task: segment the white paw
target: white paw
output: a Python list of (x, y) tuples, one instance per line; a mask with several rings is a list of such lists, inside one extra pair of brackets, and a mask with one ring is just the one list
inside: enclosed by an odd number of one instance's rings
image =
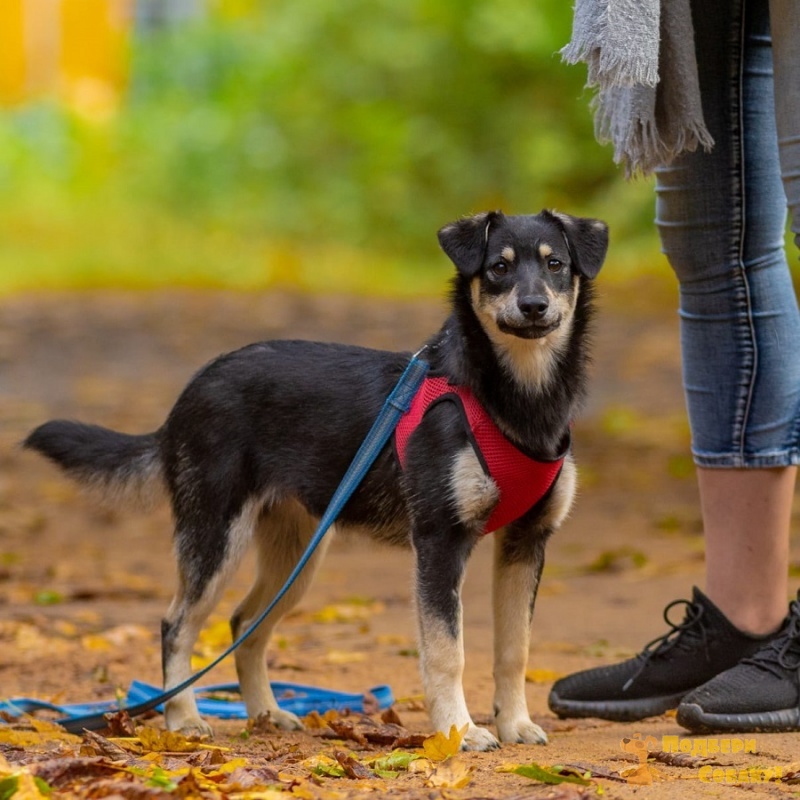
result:
[(547, 736), (543, 729), (538, 725), (534, 723), (527, 717), (525, 717), (505, 722), (497, 721), (498, 733), (501, 741), (525, 744), (546, 744), (548, 740)]
[(461, 749), (468, 751), (485, 751), (498, 749), (500, 744), (495, 736), (491, 732), (486, 729), (470, 724), (469, 728), (462, 740)]

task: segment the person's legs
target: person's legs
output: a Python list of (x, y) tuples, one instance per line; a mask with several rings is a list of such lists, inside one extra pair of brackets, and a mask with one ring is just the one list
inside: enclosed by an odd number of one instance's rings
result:
[(738, 629), (758, 634), (777, 630), (786, 613), (789, 531), (789, 524), (796, 469), (790, 467), (780, 469), (730, 470), (698, 469), (698, 475), (705, 535), (706, 579), (706, 593)]
[[(742, 624), (756, 630), (778, 612), (781, 591), (785, 591), (790, 506), (794, 481), (794, 468), (784, 467), (773, 472), (758, 470), (726, 474), (701, 469), (699, 477), (707, 531), (707, 559), (714, 553), (719, 563), (708, 563), (709, 592), (713, 581), (719, 602), (727, 604), (731, 618), (743, 620)], [(791, 603), (789, 616), (779, 635), (753, 655), (687, 695), (678, 707), (677, 720), (694, 732), (711, 731), (800, 730), (800, 599)], [(800, 5), (793, 0), (770, 0), (773, 47), (776, 125), (782, 178), (796, 243), (800, 246), (800, 53), (796, 45), (800, 24)], [(750, 551), (743, 521), (759, 522), (757, 548)], [(799, 361), (797, 348), (786, 349), (784, 372), (795, 379), (794, 365)], [(751, 567), (747, 592), (741, 592), (742, 580), (747, 578), (747, 563)], [(731, 518), (740, 512), (743, 522), (739, 525)], [(796, 456), (790, 452), (790, 463), (796, 463)]]
[(783, 248), (783, 232), (786, 212), (777, 155), (767, 0), (707, 0), (695, 3), (695, 35), (705, 119), (716, 143), (712, 153), (689, 153), (658, 172), (657, 220), (665, 251), (680, 282), (684, 383), (693, 437), (707, 540), (708, 598), (696, 590), (683, 623), (628, 662), (567, 677), (554, 684), (549, 706), (561, 716), (598, 716), (614, 719), (636, 719), (674, 707), (683, 695), (757, 651), (777, 628), (785, 613), (789, 520), (800, 425), (800, 319)]
[[(659, 171), (658, 221), (665, 250), (680, 281), (682, 346), (685, 386), (700, 491), (706, 544), (707, 594), (737, 627), (757, 634), (776, 630), (786, 611), (789, 525), (798, 454), (797, 424), (800, 395), (800, 320), (783, 249), (785, 199), (781, 188), (775, 116), (767, 0), (745, 0), (741, 20), (734, 20), (727, 43), (699, 17), (696, 22), (704, 107), (716, 146), (712, 154), (694, 153)], [(723, 62), (737, 66), (726, 73), (704, 68), (703, 57), (725, 47)], [(715, 15), (706, 7), (705, 20)]]

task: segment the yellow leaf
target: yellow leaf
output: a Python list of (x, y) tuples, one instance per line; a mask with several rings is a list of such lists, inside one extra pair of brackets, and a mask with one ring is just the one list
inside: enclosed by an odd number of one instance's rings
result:
[(325, 657), (325, 661), (330, 664), (344, 664), (362, 662), (366, 660), (366, 654), (362, 652), (352, 651), (330, 650)]
[(441, 730), (424, 740), (423, 747), (425, 757), (432, 761), (442, 761), (457, 753), (460, 749), (463, 738), (467, 731), (468, 727), (466, 724), (460, 731), (453, 724), (447, 737)]
[(84, 649), (97, 652), (107, 652), (112, 650), (112, 645), (102, 634), (89, 634), (81, 637), (81, 644)]
[(193, 752), (199, 749), (200, 745), (198, 741), (189, 739), (182, 734), (174, 731), (164, 731), (147, 726), (142, 726), (136, 729), (136, 735), (145, 751), (154, 752)]
[(214, 622), (202, 630), (198, 637), (198, 644), (203, 654), (208, 654), (209, 650), (213, 651), (222, 650), (229, 646), (232, 642), (232, 638), (229, 621), (221, 619)]
[(45, 794), (35, 780), (33, 775), (25, 769), (17, 773), (12, 777), (4, 780), (16, 780), (16, 789), (13, 793), (14, 800), (40, 800), (50, 795)]
[(563, 676), (562, 674), (550, 669), (531, 669), (526, 671), (525, 676), (526, 682), (540, 684), (551, 683)]
[(446, 762), (438, 765), (428, 778), (426, 785), (430, 787), (445, 788), (462, 788), (468, 785), (471, 781), (475, 766), (469, 766), (462, 761), (455, 759), (451, 759)]
[(409, 763), (408, 770), (409, 773), (419, 773), (429, 775), (434, 769), (431, 761), (421, 757)]
[(22, 731), (10, 730), (0, 726), (0, 744), (7, 744), (24, 748), (51, 743), (55, 740), (73, 744), (80, 744), (80, 737), (68, 733), (58, 726), (53, 725), (53, 730), (39, 731), (32, 731), (28, 730)]
[(660, 781), (664, 780), (663, 774), (655, 768), (647, 764), (641, 764), (634, 767), (623, 768), (619, 773), (629, 784), (640, 785), (647, 785), (651, 784), (655, 781)]

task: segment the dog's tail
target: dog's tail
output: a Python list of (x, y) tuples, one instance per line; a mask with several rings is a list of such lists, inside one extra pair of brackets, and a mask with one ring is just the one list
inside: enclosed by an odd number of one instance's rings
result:
[(23, 447), (37, 451), (61, 468), (67, 475), (86, 488), (97, 490), (105, 499), (115, 501), (131, 501), (141, 504), (149, 504), (164, 486), (162, 463), (159, 454), (157, 434), (128, 435), (95, 425), (65, 420), (51, 420), (33, 430), (23, 442)]

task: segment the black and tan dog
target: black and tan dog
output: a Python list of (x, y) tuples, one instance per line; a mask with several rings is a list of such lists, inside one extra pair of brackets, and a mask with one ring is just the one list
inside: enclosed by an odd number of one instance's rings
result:
[[(480, 751), (498, 746), (496, 736), (472, 722), (462, 691), (463, 652), (460, 589), (468, 556), (483, 533), (496, 527), (494, 590), (495, 624), (495, 723), (501, 741), (541, 743), (546, 735), (529, 717), (524, 687), (530, 624), (547, 539), (569, 512), (575, 489), (575, 467), (569, 450), (570, 426), (584, 392), (592, 285), (606, 254), (608, 234), (603, 222), (544, 211), (534, 216), (506, 216), (497, 211), (452, 222), (439, 232), (441, 246), (457, 267), (452, 294), (452, 313), (425, 348), (433, 380), (446, 389), (405, 432), (402, 449), (387, 444), (342, 513), (336, 526), (362, 529), (379, 540), (412, 546), (415, 556), (420, 662), (428, 711), (437, 730), (468, 726), (463, 747)], [(230, 621), (236, 637), (268, 604), (298, 561), (341, 477), (407, 362), (408, 354), (302, 341), (273, 341), (254, 344), (214, 360), (195, 374), (158, 432), (132, 436), (77, 422), (52, 420), (33, 431), (24, 444), (48, 457), (79, 482), (108, 491), (143, 490), (150, 484), (166, 486), (174, 515), (179, 587), (164, 621), (162, 648), (165, 686), (175, 686), (190, 674), (190, 657), (197, 635), (249, 545), (257, 550), (258, 578)], [(236, 667), (248, 713), (253, 718), (267, 712), (281, 729), (301, 727), (295, 715), (279, 710), (270, 687), (265, 649), (274, 624), (301, 598), (324, 552), (329, 535), (275, 611), (236, 652)], [(495, 454), (480, 449), (497, 445), (549, 475), (543, 487), (523, 502), (494, 471)], [(210, 728), (199, 716), (190, 690), (167, 703), (166, 719), (169, 729), (207, 733)], [(481, 444), (489, 427), (496, 438)]]

